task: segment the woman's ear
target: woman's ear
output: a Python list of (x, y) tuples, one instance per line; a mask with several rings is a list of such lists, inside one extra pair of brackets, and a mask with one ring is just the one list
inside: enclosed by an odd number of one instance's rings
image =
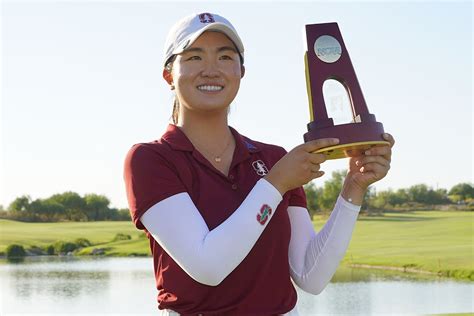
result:
[(165, 81), (171, 86), (173, 85), (173, 78), (171, 73), (168, 69), (164, 68), (163, 71), (162, 75)]
[(241, 78), (243, 78), (245, 74), (245, 66), (243, 65), (241, 65)]

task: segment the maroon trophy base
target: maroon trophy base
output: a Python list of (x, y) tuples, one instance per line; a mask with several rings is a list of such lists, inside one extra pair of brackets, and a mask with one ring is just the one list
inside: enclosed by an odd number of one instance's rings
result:
[(374, 121), (372, 122), (356, 123), (352, 123), (337, 125), (322, 127), (316, 127), (313, 121), (308, 126), (309, 131), (304, 134), (304, 141), (307, 142), (313, 140), (324, 138), (339, 138), (339, 145), (328, 147), (321, 149), (315, 152), (324, 153), (327, 157), (327, 159), (335, 159), (360, 156), (366, 150), (377, 145), (390, 145), (390, 143), (383, 139), (383, 135), (384, 131), (382, 123)]

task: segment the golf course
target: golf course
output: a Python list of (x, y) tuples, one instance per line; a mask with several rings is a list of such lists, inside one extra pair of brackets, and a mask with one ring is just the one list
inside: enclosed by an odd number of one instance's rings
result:
[[(399, 270), (411, 273), (429, 274), (467, 280), (474, 280), (473, 233), (474, 213), (465, 211), (414, 211), (412, 212), (389, 212), (379, 216), (366, 216), (360, 215), (349, 248), (343, 261), (343, 265), (388, 270)], [(86, 238), (92, 245), (75, 251), (73, 255), (90, 255), (94, 249), (101, 249), (106, 256), (150, 256), (148, 240), (142, 232), (135, 229), (131, 222), (123, 221), (42, 223), (29, 223), (7, 220), (0, 220), (0, 253), (4, 256), (9, 245), (16, 244), (21, 245), (27, 250), (34, 246), (44, 248), (59, 241), (72, 242), (79, 238)], [(321, 229), (328, 217), (320, 215), (314, 218), (314, 224), (317, 230)], [(117, 234), (129, 235), (131, 239), (117, 240)]]

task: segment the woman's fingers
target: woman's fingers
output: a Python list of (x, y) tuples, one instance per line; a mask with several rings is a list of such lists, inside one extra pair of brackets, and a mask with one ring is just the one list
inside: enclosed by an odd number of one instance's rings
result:
[[(311, 172), (311, 177), (313, 177), (315, 173), (319, 172), (320, 168), (320, 164), (326, 161), (326, 155), (321, 153), (313, 153), (305, 152), (303, 153), (304, 159), (301, 165), (303, 169), (303, 170), (307, 170)], [(322, 176), (322, 173), (321, 175), (318, 176)]]
[(390, 161), (389, 161), (382, 156), (363, 156), (355, 162), (356, 166), (361, 167), (369, 163), (377, 163), (387, 168), (390, 168)]
[(310, 153), (308, 158), (310, 162), (310, 163), (315, 164), (320, 164), (326, 161), (327, 158), (325, 154), (319, 153), (320, 154), (314, 153)]
[(322, 171), (320, 171), (321, 165), (325, 160), (326, 162), (326, 155), (323, 154), (309, 153), (308, 162), (308, 167), (311, 171), (312, 175), (311, 174), (312, 179), (314, 179), (322, 176), (325, 173)]
[(275, 164), (265, 178), (283, 194), (287, 191), (305, 184), (314, 179), (322, 176), (324, 172), (320, 171), (320, 164), (326, 160), (326, 156), (323, 154), (312, 153), (321, 148), (336, 144), (339, 141), (336, 139), (321, 139), (305, 143), (294, 148), (284, 156)]
[(367, 156), (383, 156), (386, 160), (391, 161), (391, 156), (392, 154), (391, 147), (387, 146), (375, 146), (365, 151), (364, 154)]
[(339, 143), (339, 139), (337, 138), (321, 138), (323, 139), (319, 139), (307, 142), (301, 146), (306, 151), (310, 153), (326, 147), (333, 146)]
[(392, 135), (388, 133), (385, 133), (382, 135), (384, 139), (388, 141), (390, 143), (390, 147), (393, 147), (395, 143), (395, 140)]
[(390, 143), (390, 146), (384, 145), (386, 146), (376, 146), (366, 150), (364, 154), (367, 156), (382, 156), (390, 162), (391, 160), (392, 152), (391, 148), (395, 145), (395, 141), (391, 134), (385, 133), (384, 132), (383, 137), (383, 138)]
[(313, 173), (313, 175), (312, 179), (315, 179), (320, 177), (324, 175), (324, 171), (317, 171)]
[(311, 171), (314, 173), (318, 172), (319, 170), (320, 172), (320, 166), (319, 164), (315, 164), (311, 167)]
[(383, 138), (390, 144), (388, 145), (375, 146), (367, 150), (358, 157), (351, 157), (349, 165), (349, 173), (356, 183), (357, 182), (360, 187), (367, 187), (375, 182), (384, 178), (388, 173), (391, 164), (392, 148), (395, 143), (394, 138), (389, 134), (383, 134)]
[(365, 173), (372, 172), (378, 180), (384, 177), (388, 172), (389, 168), (386, 167), (378, 163), (368, 163), (366, 164), (360, 168), (360, 172)]

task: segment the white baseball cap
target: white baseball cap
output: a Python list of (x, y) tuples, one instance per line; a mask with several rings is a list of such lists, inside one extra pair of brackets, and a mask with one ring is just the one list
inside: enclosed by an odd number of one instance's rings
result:
[(226, 19), (216, 14), (206, 13), (199, 13), (187, 16), (176, 23), (169, 32), (165, 43), (164, 54), (164, 66), (173, 55), (181, 53), (194, 43), (193, 42), (205, 31), (217, 31), (223, 33), (232, 40), (238, 50), (243, 61), (244, 53), (244, 46), (233, 25)]

